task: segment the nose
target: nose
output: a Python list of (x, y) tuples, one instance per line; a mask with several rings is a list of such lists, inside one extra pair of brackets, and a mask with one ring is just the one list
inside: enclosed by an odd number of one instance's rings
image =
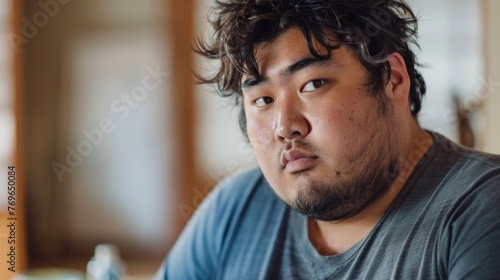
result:
[(275, 127), (275, 139), (283, 143), (289, 142), (293, 140), (301, 139), (310, 133), (311, 129), (311, 125), (305, 116), (303, 110), (299, 107), (289, 103), (287, 104), (283, 104), (278, 111), (277, 115), (277, 119)]

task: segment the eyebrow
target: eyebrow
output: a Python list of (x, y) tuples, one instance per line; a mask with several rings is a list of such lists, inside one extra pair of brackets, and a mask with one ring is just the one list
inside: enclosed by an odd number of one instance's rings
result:
[(305, 68), (311, 67), (314, 66), (322, 66), (322, 65), (327, 63), (331, 59), (333, 59), (333, 57), (327, 58), (319, 58), (311, 55), (303, 58), (291, 65), (287, 67), (284, 73), (283, 74), (287, 76), (291, 75)]
[[(289, 76), (297, 72), (306, 68), (313, 67), (319, 67), (331, 62), (335, 64), (335, 60), (333, 57), (321, 58), (311, 55), (302, 58), (287, 67), (281, 75), (285, 76)], [(250, 88), (258, 85), (266, 81), (266, 77), (260, 76), (251, 76), (241, 83), (241, 88)]]

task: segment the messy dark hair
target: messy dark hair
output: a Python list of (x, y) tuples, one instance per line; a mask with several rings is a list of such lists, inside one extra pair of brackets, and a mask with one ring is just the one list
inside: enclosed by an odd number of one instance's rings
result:
[[(414, 53), (410, 48), (411, 44), (417, 47), (417, 18), (408, 5), (402, 0), (253, 0), (228, 0), (224, 1), (216, 0), (212, 12), (213, 17), (210, 21), (215, 31), (213, 40), (208, 43), (202, 40), (198, 40), (195, 51), (205, 57), (219, 62), (220, 66), (213, 76), (205, 77), (197, 75), (200, 83), (215, 84), (220, 95), (227, 97), (234, 96), (237, 104), (242, 104), (241, 80), (243, 75), (260, 77), (255, 56), (256, 44), (272, 41), (289, 28), (297, 28), (303, 33), (311, 54), (321, 59), (328, 59), (335, 48), (345, 45), (354, 50), (368, 74), (366, 85), (372, 95), (380, 94), (384, 89), (391, 73), (390, 65), (388, 59), (391, 54), (399, 53), (404, 59), (411, 82), (410, 94), (411, 110), (415, 118), (421, 108), (421, 102), (426, 90), (425, 82), (417, 69), (418, 63)], [(243, 107), (241, 105), (240, 126), (246, 137), (246, 120)], [(321, 54), (312, 46), (315, 38), (326, 50), (326, 54)], [(333, 45), (325, 31), (335, 34), (341, 42)]]

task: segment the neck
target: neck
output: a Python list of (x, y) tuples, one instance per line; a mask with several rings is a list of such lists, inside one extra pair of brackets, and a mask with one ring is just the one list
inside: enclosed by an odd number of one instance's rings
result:
[(400, 172), (388, 191), (379, 199), (351, 219), (339, 222), (311, 221), (308, 224), (309, 238), (320, 254), (325, 255), (334, 255), (342, 253), (346, 251), (366, 236), (373, 228), (377, 222), (387, 210), (402, 189), (417, 164), (433, 143), (432, 137), (428, 133), (421, 129), (415, 120), (411, 127), (407, 143), (407, 147), (403, 153), (404, 157), (404, 163)]

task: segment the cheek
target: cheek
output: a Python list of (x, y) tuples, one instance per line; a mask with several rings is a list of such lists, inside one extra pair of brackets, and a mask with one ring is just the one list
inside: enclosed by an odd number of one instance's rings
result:
[(275, 125), (270, 117), (268, 121), (265, 117), (257, 117), (251, 113), (246, 113), (247, 125), (247, 131), (249, 139), (256, 153), (264, 153), (269, 152), (269, 146), (273, 143), (274, 137), (274, 130), (273, 128)]
[(315, 126), (325, 140), (334, 141), (343, 139), (347, 135), (351, 134), (356, 125), (357, 127), (358, 117), (357, 112), (350, 107), (344, 106), (326, 106), (319, 112), (317, 106), (314, 116), (311, 116), (311, 122), (314, 130)]
[(272, 178), (271, 174), (267, 174), (268, 171), (271, 170), (275, 162), (275, 157), (271, 156), (275, 153), (272, 148), (274, 144), (273, 141), (274, 137), (274, 133), (272, 129), (272, 126), (264, 122), (249, 118), (247, 121), (247, 128), (248, 136), (254, 152), (257, 161), (259, 165), (268, 179)]
[(337, 163), (344, 161), (353, 154), (357, 154), (365, 148), (366, 138), (370, 133), (370, 124), (365, 121), (365, 116), (361, 110), (351, 102), (341, 102), (343, 103), (330, 104), (319, 111), (317, 107), (314, 119), (310, 119), (313, 126), (313, 130), (316, 129), (316, 133), (314, 133), (314, 143), (317, 143), (322, 152)]

